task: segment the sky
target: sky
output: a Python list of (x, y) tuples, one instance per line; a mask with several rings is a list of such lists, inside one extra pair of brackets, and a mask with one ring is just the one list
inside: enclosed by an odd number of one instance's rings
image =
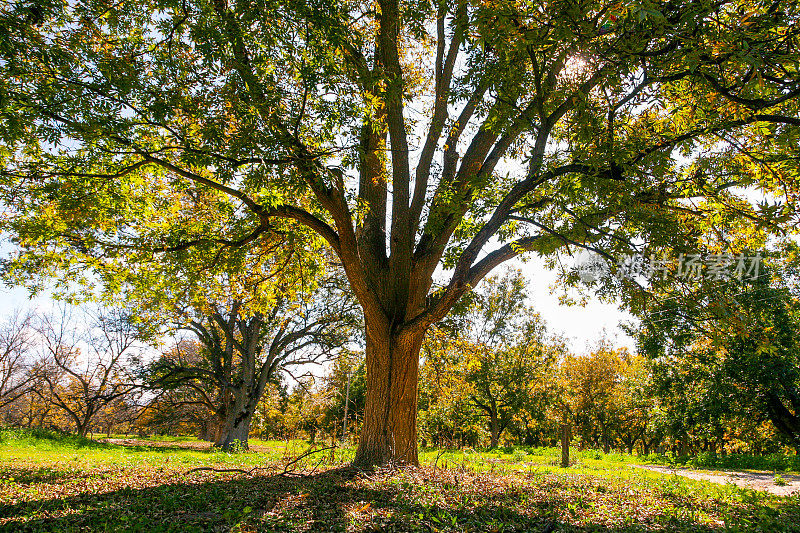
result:
[(3, 285), (0, 289), (0, 317), (8, 317), (14, 309), (19, 309), (40, 308), (42, 311), (51, 308), (52, 302), (48, 297), (40, 297), (30, 300), (26, 289), (19, 287), (10, 288)]
[(626, 347), (633, 352), (635, 341), (620, 328), (620, 323), (634, 320), (630, 314), (620, 310), (618, 305), (602, 302), (588, 293), (583, 294), (584, 298), (574, 290), (567, 294), (577, 301), (584, 300), (583, 304), (567, 305), (559, 303), (559, 297), (564, 295), (564, 288), (555, 288), (556, 272), (549, 270), (541, 259), (533, 256), (524, 263), (513, 263), (512, 266), (521, 268), (528, 279), (532, 305), (546, 320), (551, 332), (563, 334), (567, 339), (572, 352), (578, 354), (586, 354), (603, 336), (619, 347)]

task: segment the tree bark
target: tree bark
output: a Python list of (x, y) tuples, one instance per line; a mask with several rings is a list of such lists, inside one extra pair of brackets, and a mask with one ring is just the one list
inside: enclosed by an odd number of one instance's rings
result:
[(229, 451), (238, 445), (243, 451), (249, 449), (248, 441), (250, 427), (255, 409), (262, 394), (260, 390), (255, 392), (239, 390), (235, 394), (235, 399), (232, 406), (225, 410), (226, 414), (224, 418), (220, 420), (220, 431), (217, 436), (214, 446)]
[(212, 429), (213, 431), (213, 438), (211, 439), (214, 443), (214, 447), (215, 446), (224, 439), (224, 435), (226, 419), (223, 415), (218, 415), (215, 420), (215, 423)]
[(496, 412), (492, 412), (490, 416), (490, 439), (491, 437), (490, 448), (492, 449), (497, 448), (499, 442), (499, 438), (500, 430), (498, 417)]
[(767, 410), (771, 421), (776, 429), (790, 439), (795, 447), (800, 448), (800, 418), (790, 411), (776, 395), (770, 394), (767, 400)]
[(569, 448), (571, 437), (570, 425), (567, 423), (562, 423), (561, 428), (561, 447), (562, 453), (561, 466), (566, 469), (569, 465), (570, 460), (569, 455)]
[(249, 448), (248, 441), (250, 427), (252, 419), (252, 412), (238, 413), (237, 417), (231, 420), (226, 421), (225, 427), (214, 446), (226, 450), (231, 450), (238, 446), (245, 451)]
[(426, 330), (422, 329), (393, 334), (387, 331), (372, 332), (367, 326), (366, 353), (366, 373), (365, 419), (353, 465), (362, 468), (368, 468), (378, 465), (413, 466), (418, 465), (416, 416), (419, 363), (419, 353)]

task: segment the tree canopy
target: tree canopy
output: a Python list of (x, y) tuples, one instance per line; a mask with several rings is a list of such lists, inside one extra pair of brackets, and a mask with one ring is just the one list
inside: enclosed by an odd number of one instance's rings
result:
[[(0, 12), (0, 162), (3, 198), (8, 207), (3, 226), (22, 248), (12, 265), (20, 273), (79, 272), (122, 257), (124, 265), (172, 252), (169, 261), (234, 259), (287, 222), (313, 232), (337, 254), (365, 315), (367, 384), (365, 422), (356, 463), (417, 462), (415, 414), (419, 350), (426, 330), (497, 265), (529, 250), (547, 255), (575, 245), (613, 256), (633, 250), (679, 247), (705, 233), (748, 224), (765, 233), (796, 227), (795, 201), (798, 189), (798, 17), (796, 5), (779, 1), (728, 0), (615, 2), (560, 0), (540, 2), (415, 1), (337, 2), (250, 0), (152, 0), (125, 2), (37, 0), (7, 4)], [(765, 192), (771, 201), (751, 202), (753, 189)]]

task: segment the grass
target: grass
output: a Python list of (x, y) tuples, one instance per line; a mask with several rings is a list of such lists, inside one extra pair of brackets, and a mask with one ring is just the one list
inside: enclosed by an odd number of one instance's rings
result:
[[(364, 473), (343, 467), (352, 455), (352, 449), (328, 451), (307, 458), (296, 466), (312, 475), (303, 477), (279, 475), (288, 459), (308, 448), (304, 442), (258, 442), (259, 453), (234, 454), (185, 448), (160, 441), (151, 446), (117, 446), (59, 434), (1, 431), (0, 436), (0, 531), (422, 531), (426, 532), (589, 531), (624, 532), (661, 531), (800, 531), (800, 502), (794, 499), (630, 468), (631, 456), (614, 457), (593, 452), (575, 452), (575, 464), (566, 470), (558, 467), (559, 450), (510, 448), (490, 452), (421, 450), (422, 468)], [(217, 468), (266, 468), (248, 474), (188, 470), (206, 466)]]
[[(252, 440), (255, 446), (267, 448), (263, 453), (233, 454), (215, 449), (208, 449), (208, 444), (195, 439), (190, 441), (182, 440), (171, 442), (164, 439), (148, 440), (149, 445), (121, 446), (71, 435), (39, 430), (0, 430), (0, 465), (10, 462), (20, 461), (67, 463), (82, 466), (104, 465), (108, 464), (133, 467), (160, 466), (171, 463), (176, 463), (190, 467), (201, 466), (212, 466), (218, 468), (251, 468), (278, 462), (287, 457), (298, 456), (310, 447), (303, 440), (285, 442)], [(186, 441), (205, 446), (205, 450), (183, 446)], [(140, 439), (131, 439), (138, 443)]]

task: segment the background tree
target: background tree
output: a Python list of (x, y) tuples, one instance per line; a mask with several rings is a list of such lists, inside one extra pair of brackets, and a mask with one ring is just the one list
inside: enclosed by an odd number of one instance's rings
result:
[[(324, 380), (324, 389), (330, 394), (333, 401), (325, 416), (327, 424), (335, 435), (338, 424), (338, 434), (346, 441), (351, 434), (357, 435), (364, 416), (365, 384), (366, 369), (364, 363), (363, 351), (342, 350), (333, 358), (331, 367)], [(345, 415), (347, 419), (345, 428)]]
[[(146, 401), (136, 426), (143, 432), (154, 432), (160, 434), (194, 434), (200, 439), (214, 442), (217, 436), (219, 424), (215, 412), (216, 404), (209, 395), (210, 391), (204, 384), (186, 380), (179, 386), (158, 390), (155, 395)], [(182, 359), (198, 365), (202, 364), (199, 344), (185, 340), (173, 347), (173, 351), (180, 350)], [(169, 353), (165, 357), (173, 357)]]
[(558, 364), (568, 352), (565, 344), (562, 339), (551, 338), (548, 350), (556, 353), (536, 362), (537, 368), (533, 380), (529, 382), (524, 401), (514, 417), (510, 429), (518, 444), (523, 445), (540, 447), (553, 445), (557, 443), (562, 417), (557, 408), (558, 394)]
[[(12, 216), (2, 222), (23, 251), (11, 265), (20, 280), (28, 274), (81, 273), (88, 264), (110, 285), (121, 267), (171, 251), (176, 262), (194, 253), (214, 264), (231, 249), (246, 249), (284, 219), (312, 230), (337, 254), (364, 313), (367, 369), (364, 425), (355, 464), (417, 463), (416, 412), (419, 353), (426, 331), (497, 265), (529, 250), (548, 256), (571, 246), (588, 247), (611, 255), (694, 242), (694, 235), (749, 220), (769, 230), (796, 228), (794, 202), (750, 202), (748, 192), (759, 189), (779, 200), (791, 200), (798, 191), (796, 150), (798, 126), (797, 13), (794, 4), (744, 1), (614, 3), (565, 1), (484, 3), (461, 0), (427, 3), (380, 0), (377, 5), (346, 2), (313, 7), (303, 2), (172, 0), (108, 5), (106, 1), (88, 0), (79, 4), (39, 3), (34, 18), (25, 4), (16, 4), (0, 13), (0, 110), (6, 125), (2, 137), (2, 194)], [(213, 206), (201, 220), (190, 216), (181, 207), (202, 195)]]
[(349, 296), (336, 287), (333, 279), (312, 294), (278, 294), (270, 310), (249, 312), (238, 299), (225, 306), (212, 303), (187, 325), (200, 344), (199, 350), (192, 350), (186, 358), (184, 349), (176, 349), (153, 363), (148, 370), (152, 385), (159, 388), (175, 388), (185, 386), (192, 388), (217, 418), (215, 445), (227, 449), (236, 445), (247, 448), (252, 418), (268, 384), (280, 379), (282, 374), (310, 364), (318, 363), (349, 340), (349, 333), (354, 324)]
[(656, 402), (652, 395), (652, 372), (647, 360), (643, 357), (636, 355), (621, 359), (618, 382), (614, 389), (611, 405), (612, 424), (615, 436), (625, 448), (628, 453), (632, 454), (638, 442), (641, 446), (643, 453), (648, 454), (655, 444), (660, 441), (660, 436), (653, 426), (653, 418)]
[(795, 447), (800, 446), (800, 377), (798, 370), (796, 331), (800, 323), (797, 299), (796, 246), (790, 244), (781, 258), (763, 263), (759, 277), (749, 280), (726, 279), (683, 287), (649, 306), (639, 338), (642, 352), (655, 360), (660, 369), (658, 374), (659, 394), (667, 411), (678, 411), (669, 418), (677, 422), (682, 418), (688, 424), (702, 427), (713, 443), (721, 442), (730, 418), (769, 420), (780, 434)]
[[(439, 425), (438, 429), (430, 427), (435, 433), (448, 429), (451, 435), (465, 431), (476, 418), (483, 418), (492, 448), (497, 446), (503, 433), (524, 409), (532, 412), (546, 402), (546, 387), (541, 386), (562, 354), (563, 346), (558, 339), (547, 335), (544, 321), (527, 303), (526, 282), (520, 271), (508, 270), (503, 275), (493, 276), (443, 322), (436, 336), (425, 344), (423, 403), (427, 423)], [(443, 416), (456, 417), (465, 427), (449, 428), (450, 424), (457, 425), (456, 420), (445, 421)]]
[(562, 361), (560, 369), (560, 380), (563, 391), (563, 402), (576, 429), (580, 434), (583, 445), (602, 446), (606, 454), (610, 450), (613, 420), (616, 407), (614, 403), (615, 389), (620, 382), (622, 362), (628, 355), (625, 350), (617, 351), (604, 343), (586, 356), (569, 355)]
[(528, 311), (525, 300), (525, 280), (520, 271), (508, 271), (505, 276), (487, 279), (480, 292), (475, 293), (467, 307), (462, 320), (456, 321), (463, 327), (469, 344), (463, 356), (461, 369), (470, 388), (470, 400), (488, 421), (491, 448), (497, 447), (500, 437), (511, 421), (515, 412), (521, 407), (534, 365), (525, 360), (527, 346), (518, 351), (516, 344), (520, 341), (519, 330)]
[(337, 433), (341, 428), (333, 421), (326, 417), (340, 391), (331, 391), (317, 385), (317, 379), (309, 375), (301, 378), (291, 392), (287, 401), (286, 423), (288, 427), (292, 428), (292, 438), (298, 438), (305, 437), (311, 445), (315, 445), (318, 440), (323, 440), (328, 436), (333, 440), (337, 438)]
[(98, 413), (95, 418), (94, 423), (98, 430), (104, 432), (107, 438), (112, 438), (112, 433), (116, 430), (121, 430), (128, 432), (137, 420), (140, 414), (139, 396), (141, 391), (138, 389), (126, 395), (119, 397), (105, 405)]
[[(200, 424), (199, 432), (226, 450), (238, 445), (246, 449), (252, 419), (267, 387), (280, 381), (305, 365), (319, 363), (334, 349), (350, 341), (349, 335), (358, 324), (353, 302), (334, 259), (311, 238), (299, 232), (283, 232), (274, 227), (271, 235), (221, 259), (219, 251), (212, 262), (219, 262), (219, 268), (209, 265), (200, 253), (177, 263), (149, 263), (132, 266), (118, 279), (130, 299), (148, 311), (148, 324), (162, 331), (173, 328), (188, 331), (198, 345), (179, 341), (146, 371), (152, 387), (174, 391), (164, 398), (166, 404), (183, 403), (185, 414), (191, 418), (202, 415), (205, 408), (212, 418)], [(206, 214), (214, 205), (208, 198), (193, 198), (187, 209), (212, 226), (219, 223), (214, 214)]]
[(32, 329), (32, 314), (18, 311), (12, 313), (0, 326), (0, 410), (7, 406), (29, 392), (29, 385), (33, 378), (33, 374), (29, 371), (34, 339), (34, 333)]
[(423, 444), (441, 447), (477, 446), (486, 434), (485, 425), (470, 399), (471, 388), (465, 379), (464, 366), (464, 358), (474, 348), (467, 339), (459, 335), (451, 328), (433, 327), (422, 348), (423, 361), (420, 373), (419, 424)]
[(289, 391), (285, 383), (272, 383), (267, 386), (263, 399), (256, 408), (251, 427), (251, 433), (256, 435), (263, 440), (271, 439), (286, 440), (293, 434), (294, 428), (289, 427), (287, 418)]
[(526, 283), (521, 271), (508, 270), (504, 275), (489, 278), (470, 300), (470, 304), (463, 316), (455, 319), (471, 343), (471, 349), (466, 350), (463, 355), (462, 366), (464, 378), (470, 387), (470, 400), (488, 421), (491, 448), (497, 447), (501, 435), (527, 402), (537, 402), (536, 392), (544, 392), (535, 385), (560, 357), (556, 343), (547, 338), (544, 321), (527, 303)]
[[(10, 426), (23, 427), (55, 428), (60, 426), (56, 424), (53, 414), (55, 409), (47, 382), (43, 377), (43, 373), (46, 369), (43, 365), (36, 363), (36, 358), (38, 346), (34, 346), (33, 351), (34, 361), (28, 369), (29, 379), (28, 384), (29, 394), (23, 394), (3, 408), (2, 415), (5, 423)], [(49, 370), (54, 373), (52, 369)]]
[(71, 309), (62, 306), (60, 313), (42, 317), (38, 322), (37, 329), (41, 339), (41, 355), (37, 363), (37, 374), (47, 385), (46, 391), (34, 390), (42, 399), (47, 399), (68, 416), (80, 436), (86, 436), (99, 414), (113, 403), (129, 394), (138, 387), (128, 371), (126, 358), (136, 356), (138, 332), (130, 316), (120, 310), (100, 310), (92, 314), (85, 313), (82, 318), (86, 319), (83, 324), (75, 323)]

